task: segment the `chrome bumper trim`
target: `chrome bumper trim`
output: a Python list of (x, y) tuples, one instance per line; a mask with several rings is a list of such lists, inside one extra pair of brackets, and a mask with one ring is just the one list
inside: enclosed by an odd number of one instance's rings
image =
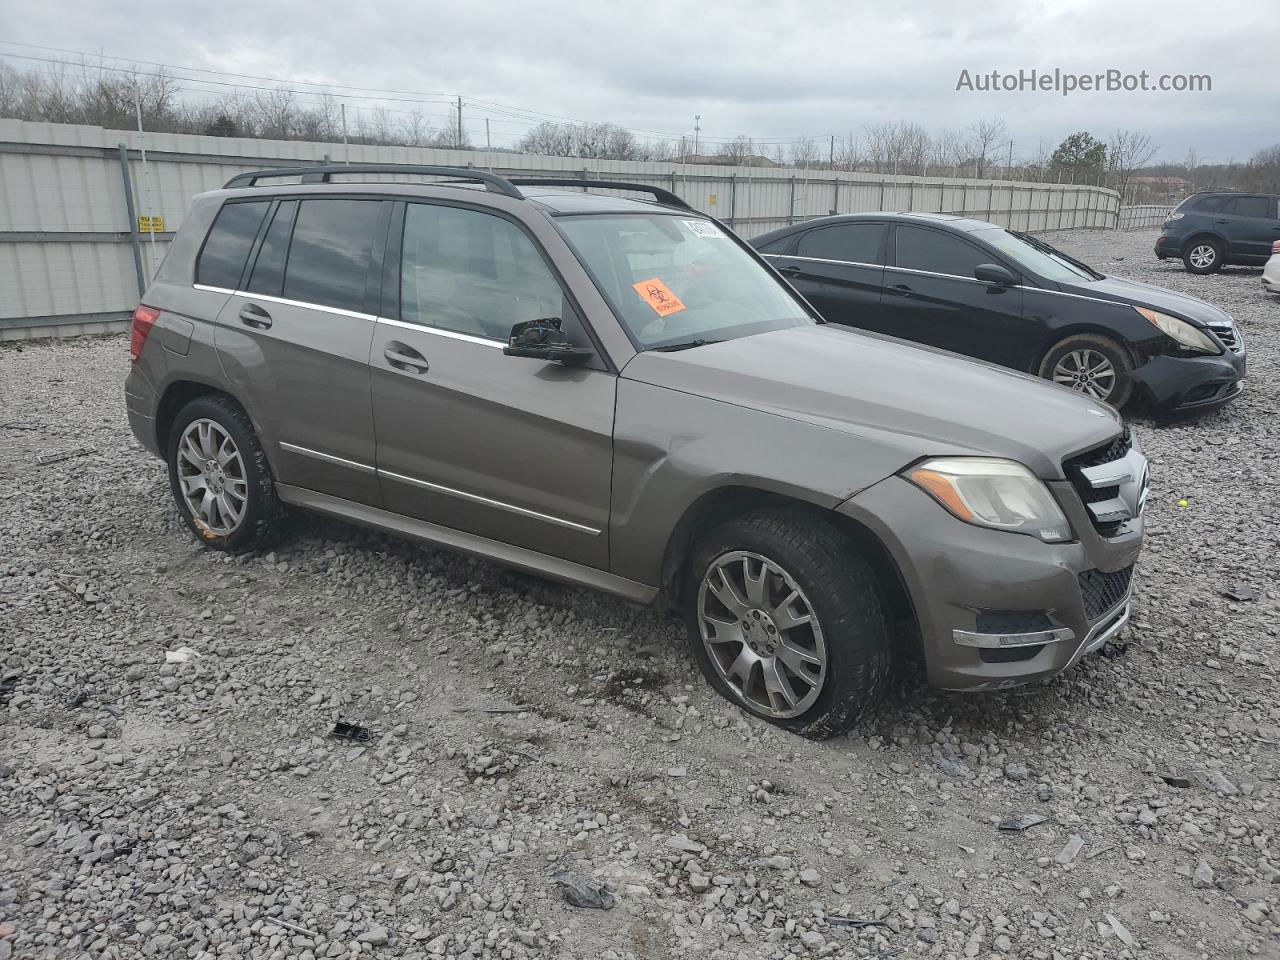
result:
[(1075, 635), (1071, 629), (1063, 627), (1046, 630), (1009, 634), (991, 634), (957, 629), (953, 629), (953, 641), (958, 645), (983, 649), (1004, 649), (1043, 645), (1050, 643), (1065, 642), (1074, 639)]

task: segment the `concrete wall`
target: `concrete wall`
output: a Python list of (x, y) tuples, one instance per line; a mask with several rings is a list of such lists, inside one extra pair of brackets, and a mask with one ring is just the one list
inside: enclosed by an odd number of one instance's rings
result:
[[(482, 167), (503, 174), (570, 176), (623, 180), (665, 187), (748, 237), (806, 219), (838, 212), (905, 210), (964, 213), (1019, 230), (1038, 231), (1116, 225), (1119, 195), (1097, 187), (805, 170), (578, 159), (407, 147), (378, 147), (169, 134), (145, 134), (83, 126), (0, 120), (0, 338), (41, 335), (124, 319), (139, 300), (139, 265), (144, 286), (163, 256), (172, 232), (180, 227), (193, 195), (219, 187), (234, 174), (256, 169), (324, 162), (410, 163)], [(163, 216), (165, 233), (141, 235), (138, 265), (125, 188), (125, 166), (135, 214)]]

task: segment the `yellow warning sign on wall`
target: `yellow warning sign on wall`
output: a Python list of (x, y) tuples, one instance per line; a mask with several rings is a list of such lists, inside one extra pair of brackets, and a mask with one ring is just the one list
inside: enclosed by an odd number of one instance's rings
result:
[(138, 230), (142, 233), (156, 233), (165, 232), (164, 218), (161, 216), (138, 215)]

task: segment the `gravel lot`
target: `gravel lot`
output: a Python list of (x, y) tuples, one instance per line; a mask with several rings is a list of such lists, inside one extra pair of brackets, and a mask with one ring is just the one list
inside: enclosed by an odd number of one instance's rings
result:
[[(1280, 299), (1267, 300), (1252, 269), (1196, 278), (1152, 259), (1149, 232), (1065, 234), (1062, 245), (1105, 270), (1190, 292), (1225, 306), (1241, 323), (1250, 349), (1250, 390), (1224, 413), (1174, 426), (1137, 425), (1154, 467), (1149, 533), (1127, 642), (1044, 687), (980, 697), (933, 693), (908, 680), (872, 725), (847, 738), (811, 744), (750, 719), (714, 695), (697, 674), (676, 625), (643, 609), (327, 521), (305, 519), (273, 554), (231, 558), (202, 550), (179, 524), (161, 467), (132, 441), (123, 411), (127, 337), (2, 349), (0, 364), (0, 680), (0, 790), (0, 958), (153, 957), (777, 958), (796, 956), (1103, 958), (1280, 956), (1280, 699), (1276, 684), (1280, 560)], [(552, 876), (563, 871), (607, 884), (618, 900), (610, 911), (568, 906)], [(327, 737), (338, 717), (373, 729), (367, 744)], [(1018, 813), (1042, 820), (1021, 832), (996, 829)], [(44, 466), (38, 457), (91, 448), (91, 452)], [(181, 647), (199, 654), (186, 663), (165, 663)]]

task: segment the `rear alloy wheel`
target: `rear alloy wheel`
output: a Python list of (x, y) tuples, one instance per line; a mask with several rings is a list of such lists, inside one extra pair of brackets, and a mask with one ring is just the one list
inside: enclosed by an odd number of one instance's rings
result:
[(184, 406), (175, 417), (167, 448), (170, 486), (181, 515), (191, 531), (209, 547), (237, 553), (262, 547), (272, 540), (283, 513), (264, 452), (246, 412), (227, 396), (209, 395), (196, 398)]
[(873, 571), (843, 533), (819, 515), (802, 510), (769, 509), (727, 520), (702, 536), (690, 560), (683, 593), (690, 648), (711, 685), (725, 697), (759, 717), (812, 739), (821, 739), (843, 733), (874, 710), (886, 686), (891, 660), (886, 610)]
[(1118, 408), (1122, 407), (1131, 394), (1132, 385), (1129, 375), (1132, 369), (1132, 364), (1126, 352), (1117, 344), (1105, 338), (1092, 335), (1078, 335), (1064, 340), (1051, 349), (1041, 364), (1040, 376)]
[(1222, 250), (1217, 242), (1207, 238), (1201, 238), (1192, 241), (1184, 252), (1183, 259), (1185, 268), (1191, 273), (1200, 274), (1208, 274), (1216, 271), (1222, 266)]

